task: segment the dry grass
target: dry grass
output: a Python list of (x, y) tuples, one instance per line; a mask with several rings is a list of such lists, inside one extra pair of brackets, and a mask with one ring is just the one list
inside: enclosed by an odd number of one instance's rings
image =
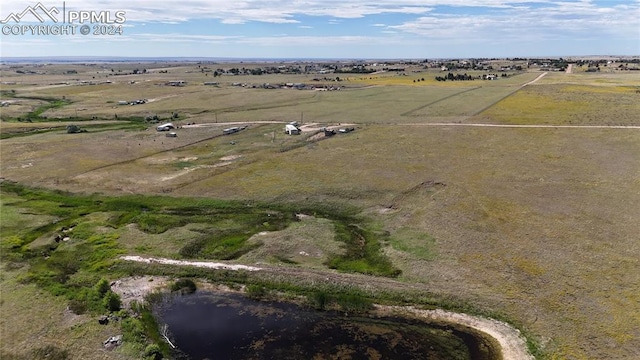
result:
[(621, 84), (617, 86), (561, 85), (540, 85), (536, 84), (525, 88), (512, 96), (507, 98), (481, 114), (483, 118), (491, 122), (518, 124), (587, 125), (640, 125), (640, 93), (632, 86)]
[[(168, 139), (154, 131), (91, 133), (74, 136), (50, 133), (2, 141), (2, 175), (10, 179), (80, 191), (131, 192), (163, 192), (182, 195), (273, 201), (332, 201), (357, 206), (392, 236), (386, 252), (403, 271), (402, 280), (419, 284), (429, 291), (464, 300), (480, 308), (502, 314), (518, 323), (544, 345), (551, 359), (629, 359), (639, 357), (637, 345), (640, 339), (639, 257), (640, 181), (640, 145), (637, 129), (527, 129), (397, 126), (404, 123), (434, 122), (428, 102), (459, 92), (463, 87), (424, 86), (384, 86), (324, 93), (250, 91), (244, 104), (238, 89), (212, 89), (202, 97), (218, 93), (229, 104), (219, 117), (230, 120), (301, 119), (323, 123), (354, 122), (359, 124), (355, 132), (314, 143), (281, 134), (281, 125), (257, 125), (235, 135), (198, 142), (225, 127), (180, 129), (178, 139)], [(554, 73), (502, 100), (479, 115), (459, 120), (528, 124), (639, 124), (635, 75)], [(310, 221), (255, 240), (266, 243), (258, 252), (247, 255), (246, 261), (294, 261), (314, 267), (322, 259), (300, 258), (294, 254), (317, 245), (311, 240), (331, 238), (325, 223)], [(491, 104), (496, 98), (539, 74), (531, 73), (485, 85), (477, 98), (454, 97), (438, 111), (447, 118), (466, 115)], [(136, 229), (130, 228), (120, 235), (132, 243), (130, 250), (162, 255), (173, 252), (193, 229), (185, 227), (157, 236), (140, 237)], [(325, 254), (334, 250), (330, 242), (321, 241)], [(209, 107), (195, 100), (185, 108)], [(133, 160), (91, 171), (95, 168), (127, 160)], [(417, 109), (419, 116), (401, 116)], [(301, 146), (283, 153), (279, 149)], [(197, 115), (204, 120), (211, 112)], [(222, 109), (220, 104), (208, 109)]]
[(260, 233), (252, 237), (248, 242), (261, 244), (260, 247), (240, 257), (239, 261), (250, 264), (266, 262), (278, 264), (285, 263), (293, 263), (305, 267), (326, 269), (325, 263), (331, 255), (337, 255), (343, 253), (342, 248), (343, 244), (338, 242), (334, 238), (334, 231), (332, 222), (326, 219), (315, 218), (310, 216), (303, 216), (300, 221), (292, 224), (286, 229), (281, 231)]
[(0, 281), (0, 336), (2, 340), (0, 344), (0, 356), (17, 356), (15, 358), (32, 359), (32, 351), (51, 345), (63, 350), (67, 350), (70, 355), (69, 359), (132, 359), (121, 350), (105, 351), (102, 347), (102, 342), (120, 332), (119, 324), (112, 322), (108, 325), (99, 325), (95, 318), (87, 315), (76, 315), (66, 309), (67, 305), (66, 299), (54, 296), (38, 288), (34, 285), (25, 285), (18, 282), (18, 277), (22, 274), (23, 270), (3, 271)]
[[(330, 122), (389, 123), (416, 122), (415, 115), (423, 118), (418, 121), (424, 121), (426, 116), (463, 116), (476, 113), (535, 77), (539, 73), (526, 73), (494, 81), (457, 81), (437, 82), (433, 77), (443, 75), (437, 71), (423, 71), (406, 76), (389, 73), (367, 76), (355, 76), (351, 74), (339, 74), (344, 81), (314, 81), (318, 76), (308, 75), (223, 76), (213, 79), (200, 73), (184, 73), (195, 69), (189, 66), (173, 67), (170, 74), (152, 73), (141, 75), (109, 76), (109, 70), (98, 69), (94, 75), (86, 69), (72, 78), (87, 81), (113, 81), (109, 84), (83, 85), (74, 80), (67, 85), (49, 85), (62, 81), (61, 75), (34, 75), (28, 78), (36, 84), (16, 87), (16, 101), (25, 102), (30, 101), (19, 97), (66, 98), (71, 104), (46, 111), (42, 115), (51, 118), (65, 118), (77, 116), (110, 119), (134, 116), (159, 116), (167, 120), (174, 111), (181, 115), (181, 121), (212, 122), (259, 120)], [(234, 83), (260, 85), (266, 83), (280, 84), (285, 82), (338, 86), (344, 91), (320, 92), (309, 90), (277, 90), (255, 89), (233, 86)], [(434, 107), (425, 108), (439, 100), (477, 86), (482, 88), (459, 98), (455, 97)], [(149, 99), (149, 103), (133, 106), (117, 104), (121, 100), (133, 100), (142, 98)], [(179, 79), (189, 82), (185, 87), (165, 86), (165, 82)], [(6, 116), (16, 116), (25, 108), (11, 105)], [(220, 86), (204, 86), (203, 81), (218, 81)], [(481, 72), (468, 72), (475, 76)], [(37, 104), (33, 104), (29, 109), (33, 110)], [(465, 104), (465, 108), (459, 108), (459, 104)]]

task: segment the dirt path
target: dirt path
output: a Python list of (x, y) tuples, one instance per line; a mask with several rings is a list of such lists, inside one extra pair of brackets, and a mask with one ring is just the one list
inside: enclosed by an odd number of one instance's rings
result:
[(548, 74), (545, 72), (541, 74), (533, 80), (522, 85), (521, 87), (524, 87), (535, 83)]
[(571, 74), (572, 72), (572, 68), (573, 64), (568, 64), (567, 69), (566, 67), (566, 72), (567, 74)]
[(257, 271), (262, 269), (260, 268), (243, 265), (236, 265), (221, 263), (209, 262), (185, 261), (168, 259), (160, 258), (146, 258), (138, 256), (125, 256), (121, 257), (122, 260), (148, 263), (156, 263), (168, 265), (190, 266), (214, 269), (234, 270)]
[[(453, 323), (475, 329), (493, 338), (500, 344), (503, 360), (535, 360), (528, 352), (525, 339), (518, 330), (505, 323), (496, 320), (442, 310), (424, 310), (409, 306), (386, 306), (376, 305), (377, 311), (390, 312), (415, 316), (435, 322)], [(366, 288), (371, 287), (374, 282), (376, 287), (413, 290), (415, 286), (398, 282), (392, 279), (376, 278), (372, 282), (372, 277), (358, 274), (348, 274), (299, 268), (288, 268), (267, 266), (261, 267), (202, 261), (183, 261), (160, 258), (146, 258), (138, 256), (122, 256), (121, 260), (149, 263), (155, 263), (171, 265), (203, 267), (213, 269), (244, 270), (259, 273), (267, 273), (273, 276), (298, 279), (304, 278), (313, 284), (321, 282), (329, 282), (334, 284), (343, 282)], [(120, 279), (111, 287), (114, 291), (120, 294), (125, 302), (136, 300), (140, 301), (147, 293), (167, 284), (166, 278), (150, 282), (148, 277)]]

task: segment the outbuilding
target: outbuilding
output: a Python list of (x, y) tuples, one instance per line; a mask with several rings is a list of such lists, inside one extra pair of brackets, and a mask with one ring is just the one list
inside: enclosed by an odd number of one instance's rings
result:
[(232, 127), (223, 130), (223, 135), (228, 135), (239, 132), (241, 129), (238, 127)]
[(299, 135), (300, 133), (300, 129), (296, 126), (291, 124), (287, 124), (286, 126), (285, 124), (285, 133), (289, 135)]
[(172, 123), (167, 123), (157, 126), (157, 131), (168, 131), (175, 128), (175, 125)]

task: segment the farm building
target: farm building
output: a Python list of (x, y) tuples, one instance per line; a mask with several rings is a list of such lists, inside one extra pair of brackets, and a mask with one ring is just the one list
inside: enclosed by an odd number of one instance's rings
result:
[(229, 135), (240, 131), (240, 128), (238, 127), (233, 127), (225, 129), (223, 131), (224, 136), (225, 135)]
[(167, 123), (157, 126), (157, 131), (167, 131), (175, 128), (175, 125), (172, 123)]
[(296, 126), (292, 124), (287, 124), (285, 127), (285, 133), (289, 135), (299, 135), (300, 133), (300, 129)]

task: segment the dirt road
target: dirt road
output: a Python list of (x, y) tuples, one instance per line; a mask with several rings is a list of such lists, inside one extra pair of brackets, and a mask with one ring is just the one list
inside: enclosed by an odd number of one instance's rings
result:
[(521, 87), (524, 87), (535, 83), (548, 74), (545, 72), (541, 74), (533, 80), (522, 85)]

